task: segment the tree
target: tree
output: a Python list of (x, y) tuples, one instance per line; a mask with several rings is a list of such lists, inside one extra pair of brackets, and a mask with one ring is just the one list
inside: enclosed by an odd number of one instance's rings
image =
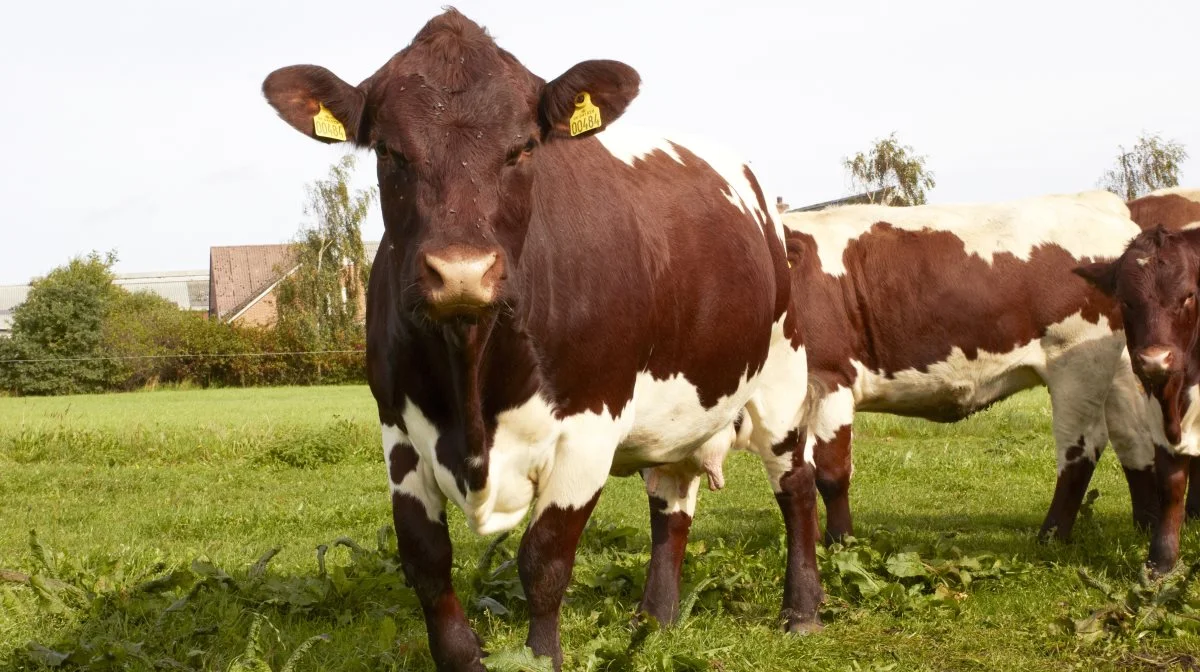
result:
[(1148, 135), (1144, 131), (1131, 151), (1120, 145), (1115, 167), (1105, 172), (1098, 182), (1099, 186), (1129, 201), (1160, 188), (1179, 186), (1180, 165), (1188, 156), (1183, 144), (1174, 140), (1163, 140), (1158, 134)]
[(105, 356), (102, 332), (108, 313), (122, 290), (114, 285), (111, 267), (117, 258), (111, 252), (103, 256), (94, 252), (86, 256), (73, 258), (65, 265), (54, 269), (45, 277), (34, 281), (26, 300), (13, 311), (12, 338), (0, 348), (0, 386), (18, 393), (35, 395), (98, 392), (112, 385), (120, 374), (116, 361), (96, 358)]
[(293, 246), (295, 267), (279, 270), (289, 273), (279, 285), (277, 307), (278, 326), (292, 335), (301, 343), (315, 347), (344, 343), (360, 329), (359, 298), (366, 284), (370, 269), (363, 251), (361, 226), (377, 196), (376, 188), (352, 191), (349, 184), (355, 165), (354, 155), (347, 155), (331, 166), (326, 179), (319, 179), (307, 186), (305, 214), (313, 220), (302, 226)]
[(844, 159), (843, 164), (854, 191), (867, 191), (871, 202), (878, 200), (886, 204), (904, 206), (925, 204), (926, 200), (926, 190), (936, 187), (933, 173), (926, 168), (926, 156), (915, 154), (911, 146), (900, 144), (894, 132), (887, 137), (875, 140), (873, 146), (866, 153), (860, 152), (853, 157)]

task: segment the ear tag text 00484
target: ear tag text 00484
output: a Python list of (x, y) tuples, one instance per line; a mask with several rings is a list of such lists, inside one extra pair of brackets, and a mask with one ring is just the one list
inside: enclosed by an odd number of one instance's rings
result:
[(319, 103), (319, 112), (313, 118), (315, 135), (321, 137), (344, 142), (347, 138), (344, 125), (322, 104)]
[(580, 92), (575, 99), (575, 109), (570, 119), (570, 136), (576, 136), (602, 126), (601, 116), (599, 108), (592, 103), (589, 92)]

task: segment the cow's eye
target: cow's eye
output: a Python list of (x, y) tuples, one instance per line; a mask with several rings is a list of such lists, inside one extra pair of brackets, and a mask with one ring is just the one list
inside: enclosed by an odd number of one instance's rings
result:
[(375, 146), (375, 151), (378, 157), (389, 161), (397, 168), (402, 168), (406, 166), (408, 162), (405, 156), (399, 152), (394, 151), (383, 142), (378, 142)]
[(536, 140), (530, 137), (523, 146), (511, 148), (507, 154), (506, 161), (507, 165), (514, 165), (520, 161), (529, 158), (536, 148), (537, 144)]

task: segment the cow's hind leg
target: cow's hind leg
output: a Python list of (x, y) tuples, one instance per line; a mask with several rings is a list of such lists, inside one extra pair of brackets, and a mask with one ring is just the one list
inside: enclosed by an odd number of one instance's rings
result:
[(424, 464), (402, 431), (393, 426), (383, 425), (383, 442), (391, 489), (394, 521), (403, 573), (418, 597), (425, 619), (431, 654), (439, 671), (483, 671), (479, 639), (469, 625), (451, 582), (452, 551), (445, 514), (445, 498), (434, 482), (431, 465)]
[(1112, 339), (1098, 339), (1077, 345), (1073, 349), (1057, 358), (1050, 364), (1046, 382), (1051, 398), (1054, 436), (1057, 452), (1057, 478), (1053, 499), (1039, 534), (1043, 541), (1052, 535), (1061, 541), (1069, 540), (1098, 459), (1108, 441), (1104, 407), (1120, 352), (1114, 349)]
[(662, 467), (644, 470), (650, 510), (652, 545), (651, 558), (639, 611), (654, 618), (664, 625), (674, 623), (678, 616), (680, 579), (690, 527), (694, 513), (700, 481), (699, 474), (692, 475), (682, 464), (678, 468)]
[(815, 469), (816, 486), (825, 504), (826, 518), (825, 543), (830, 544), (854, 533), (849, 498), (849, 489), (853, 471), (851, 446), (852, 442), (852, 426), (854, 415), (854, 400), (849, 388), (842, 388), (820, 400), (809, 426), (810, 439)]
[(1154, 466), (1155, 452), (1145, 413), (1145, 402), (1127, 358), (1123, 358), (1105, 404), (1105, 419), (1109, 436), (1117, 456), (1121, 463), (1130, 493), (1134, 525), (1151, 532), (1156, 528), (1160, 509), (1157, 483)]

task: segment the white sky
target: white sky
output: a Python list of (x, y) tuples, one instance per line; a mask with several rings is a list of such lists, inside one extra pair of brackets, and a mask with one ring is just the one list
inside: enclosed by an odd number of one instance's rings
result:
[[(928, 157), (938, 183), (932, 202), (995, 200), (1091, 188), (1112, 161), (1118, 144), (1132, 144), (1142, 129), (1180, 140), (1197, 156), (1184, 164), (1183, 183), (1200, 184), (1200, 94), (1195, 27), (1200, 24), (1200, 1), (1051, 0), (986, 3), (938, 0), (821, 2), (607, 0), (599, 2), (461, 0), (457, 5), (539, 76), (550, 79), (582, 59), (611, 58), (626, 61), (643, 75), (642, 91), (623, 121), (713, 137), (747, 156), (772, 200), (779, 194), (794, 206), (842, 196), (848, 189), (840, 160), (892, 131)], [(356, 84), (404, 46), (445, 0), (196, 2), (76, 1), (9, 3), (0, 26), (0, 223), (0, 283), (19, 283), (88, 250), (118, 250), (120, 272), (204, 269), (212, 245), (282, 242), (292, 237), (302, 219), (303, 187), (346, 150), (309, 141), (279, 120), (260, 95), (261, 80), (277, 66), (318, 63)], [(359, 177), (373, 181), (373, 158), (363, 153)], [(377, 239), (383, 227), (376, 211), (364, 233)]]

